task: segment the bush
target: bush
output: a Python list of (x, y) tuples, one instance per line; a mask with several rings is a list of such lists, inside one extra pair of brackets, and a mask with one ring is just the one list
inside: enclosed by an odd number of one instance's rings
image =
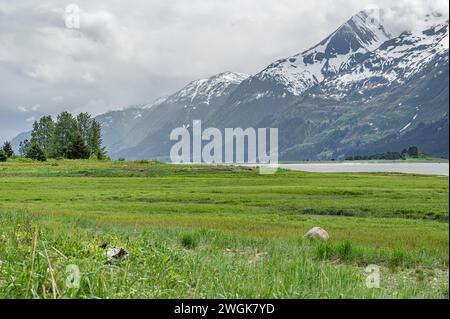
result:
[(191, 234), (186, 234), (182, 236), (181, 240), (182, 246), (188, 249), (193, 249), (197, 246), (197, 242), (193, 235)]
[(0, 151), (0, 162), (6, 162), (7, 160), (7, 156), (3, 150), (1, 148)]
[(354, 250), (352, 245), (351, 242), (347, 241), (345, 241), (337, 247), (337, 253), (340, 258), (345, 261), (349, 261), (353, 259), (354, 257)]
[(35, 143), (33, 143), (29, 148), (27, 151), (26, 157), (30, 159), (41, 161), (43, 162), (47, 160), (46, 156), (43, 150)]

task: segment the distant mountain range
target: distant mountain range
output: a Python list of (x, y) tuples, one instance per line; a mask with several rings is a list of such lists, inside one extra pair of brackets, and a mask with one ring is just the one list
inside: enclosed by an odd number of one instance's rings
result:
[[(226, 72), (204, 79), (193, 82), (171, 96), (159, 99), (153, 103), (104, 114), (97, 117), (102, 126), (104, 143), (113, 158), (169, 160), (169, 151), (173, 143), (169, 139), (170, 132), (177, 127), (192, 125), (192, 120), (202, 120), (204, 127), (275, 127), (279, 127), (280, 160), (340, 159), (354, 155), (380, 153), (401, 149), (414, 145), (430, 154), (448, 157), (449, 69), (449, 48), (448, 21), (437, 13), (426, 16), (428, 27), (418, 32), (405, 32), (399, 35), (392, 35), (387, 32), (385, 26), (375, 23), (367, 12), (359, 12), (319, 44), (302, 53), (276, 61), (254, 76), (231, 72)], [(23, 134), (13, 141), (14, 146), (29, 135)]]

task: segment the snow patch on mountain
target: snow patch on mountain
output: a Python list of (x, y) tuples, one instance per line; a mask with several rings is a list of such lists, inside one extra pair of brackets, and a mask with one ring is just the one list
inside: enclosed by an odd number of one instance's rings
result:
[(167, 97), (162, 97), (160, 98), (159, 98), (153, 102), (149, 104), (144, 105), (142, 108), (145, 109), (150, 109), (156, 106), (158, 106), (162, 104), (167, 101)]
[(410, 122), (400, 130), (400, 133), (402, 133), (408, 129), (413, 123), (416, 120), (418, 116), (418, 114), (416, 114), (413, 118), (411, 122)]
[(246, 74), (233, 72), (224, 72), (206, 79), (197, 80), (192, 82), (175, 94), (163, 101), (167, 103), (180, 102), (184, 102), (190, 104), (205, 104), (209, 105), (212, 99), (223, 96), (227, 91), (228, 88), (233, 85), (237, 86), (250, 76)]
[(378, 47), (390, 37), (382, 25), (372, 22), (370, 14), (364, 11), (354, 16), (327, 38), (316, 46), (309, 50), (286, 59), (282, 59), (274, 63), (257, 75), (260, 80), (272, 80), (283, 85), (293, 95), (299, 95), (315, 85), (322, 82), (328, 76), (336, 74), (350, 67), (355, 59), (359, 56), (371, 51)]
[(340, 74), (326, 81), (323, 85), (324, 91), (328, 93), (331, 91), (335, 94), (340, 93), (342, 99), (347, 93), (357, 89), (363, 94), (368, 90), (390, 85), (403, 83), (432, 62), (437, 66), (439, 62), (448, 62), (449, 43), (448, 24), (440, 24), (428, 28), (421, 32), (414, 33), (406, 32), (395, 38), (386, 42), (373, 52), (367, 55), (363, 61), (346, 72)]

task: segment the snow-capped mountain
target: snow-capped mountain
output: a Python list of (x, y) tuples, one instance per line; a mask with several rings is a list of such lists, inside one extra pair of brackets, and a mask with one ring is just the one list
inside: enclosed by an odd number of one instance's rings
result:
[(190, 83), (181, 90), (168, 98), (163, 102), (168, 103), (182, 102), (187, 104), (185, 105), (204, 104), (209, 105), (212, 99), (224, 96), (224, 95), (228, 94), (229, 87), (238, 85), (251, 75), (233, 72), (224, 72), (209, 78), (197, 80)]
[(376, 21), (372, 22), (371, 15), (367, 12), (363, 11), (354, 16), (324, 40), (314, 47), (306, 51), (288, 58), (280, 60), (272, 64), (256, 76), (258, 79), (263, 81), (268, 80), (280, 83), (291, 93), (298, 96), (315, 85), (322, 82), (327, 77), (338, 73), (346, 69), (357, 61), (359, 57), (377, 48), (391, 37), (385, 30), (383, 26)]
[[(283, 106), (291, 104), (299, 97), (310, 89), (320, 84), (325, 80), (350, 68), (358, 63), (362, 57), (376, 49), (391, 37), (380, 22), (379, 17), (375, 17), (371, 11), (361, 11), (348, 20), (329, 36), (312, 48), (294, 56), (276, 61), (257, 74), (245, 80), (235, 91), (225, 107), (221, 111), (217, 125), (222, 123), (228, 127), (237, 122), (238, 126), (246, 125), (255, 125), (263, 119), (280, 111)], [(239, 112), (244, 112), (245, 116), (234, 117)]]
[(105, 145), (113, 158), (169, 160), (169, 151), (173, 144), (169, 138), (170, 132), (177, 127), (189, 127), (193, 120), (202, 120), (205, 126), (222, 129), (228, 127), (279, 127), (279, 143), (280, 159), (295, 160), (343, 158), (347, 155), (365, 155), (377, 152), (396, 151), (413, 145), (437, 155), (448, 156), (449, 51), (448, 20), (440, 14), (428, 14), (423, 21), (423, 31), (407, 31), (391, 36), (387, 30), (371, 12), (363, 11), (354, 16), (316, 46), (297, 55), (276, 61), (255, 75), (251, 76), (239, 73), (227, 72), (192, 82), (174, 94), (147, 104), (120, 111), (110, 112), (97, 118), (102, 125)]
[[(224, 72), (207, 78), (194, 81), (172, 95), (158, 99), (152, 103), (137, 108), (127, 109), (123, 111), (110, 112), (98, 117), (104, 133), (104, 140), (111, 155), (115, 157), (140, 158), (139, 156), (147, 157), (150, 145), (157, 150), (160, 146), (165, 152), (170, 132), (173, 128), (191, 125), (194, 119), (205, 120), (214, 115), (231, 94), (249, 75), (235, 72)], [(137, 156), (130, 156), (129, 153), (138, 153), (142, 150), (145, 150), (144, 154)], [(128, 151), (131, 147), (136, 150)]]
[(215, 125), (225, 127), (278, 127), (280, 131), (280, 158), (293, 160), (342, 158), (349, 153), (368, 152), (376, 146), (377, 151), (393, 151), (389, 146), (410, 143), (410, 136), (418, 136), (417, 131), (425, 135), (416, 142), (420, 147), (440, 155), (448, 155), (446, 143), (425, 144), (425, 141), (432, 141), (448, 130), (442, 128), (443, 119), (448, 115), (448, 22), (436, 24), (442, 17), (438, 15), (429, 15), (423, 24), (429, 26), (418, 32), (405, 32), (397, 36), (390, 36), (381, 25), (375, 26), (368, 14), (362, 12), (352, 18), (317, 46), (294, 57), (277, 61), (256, 75), (243, 81), (217, 115)]
[(377, 49), (364, 55), (358, 64), (326, 79), (303, 94), (299, 99), (264, 121), (270, 126), (279, 127), (283, 146), (283, 157), (287, 159), (305, 159), (316, 158), (321, 159), (342, 158), (349, 154), (356, 155), (397, 150), (414, 144), (425, 150), (437, 155), (448, 156), (448, 139), (449, 67), (448, 24), (439, 24), (418, 32), (406, 32), (395, 38), (386, 41)]
[(420, 72), (432, 62), (437, 68), (439, 64), (448, 63), (449, 39), (448, 24), (439, 24), (430, 27), (423, 31), (414, 33), (406, 32), (395, 38), (385, 42), (377, 49), (369, 53), (363, 58), (361, 62), (352, 68), (335, 76), (327, 80), (323, 86), (327, 95), (331, 92), (340, 92), (332, 96), (343, 98), (349, 93), (352, 94), (356, 92), (361, 95), (369, 93), (368, 91), (386, 86), (403, 84), (409, 79)]

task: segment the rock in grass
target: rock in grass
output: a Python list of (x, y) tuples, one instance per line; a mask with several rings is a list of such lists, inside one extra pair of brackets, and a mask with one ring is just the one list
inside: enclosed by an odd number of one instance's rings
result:
[(304, 235), (304, 238), (321, 240), (325, 241), (329, 239), (329, 235), (328, 232), (323, 229), (319, 227), (315, 227), (310, 230)]
[(113, 246), (111, 246), (107, 251), (107, 257), (109, 261), (114, 260), (123, 259), (127, 259), (129, 255), (130, 254), (126, 251), (124, 249)]

